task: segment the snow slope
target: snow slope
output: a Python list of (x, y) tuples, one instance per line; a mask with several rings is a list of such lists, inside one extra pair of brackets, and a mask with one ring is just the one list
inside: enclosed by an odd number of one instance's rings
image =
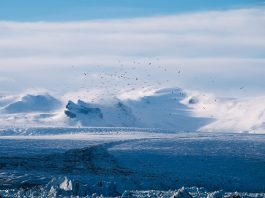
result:
[(124, 91), (113, 97), (103, 95), (96, 100), (91, 98), (96, 94), (94, 92), (88, 93), (81, 98), (77, 97), (72, 98), (69, 94), (57, 99), (47, 94), (37, 95), (26, 95), (20, 98), (15, 96), (9, 96), (0, 98), (1, 109), (0, 114), (1, 121), (0, 125), (3, 127), (7, 126), (16, 127), (26, 126), (29, 127), (33, 126), (88, 127), (130, 127), (153, 128), (183, 131), (225, 132), (240, 132), (265, 133), (265, 99), (263, 96), (259, 97), (242, 99), (222, 98), (217, 98), (210, 94), (202, 93), (191, 91), (185, 91), (179, 88), (165, 88), (161, 89), (147, 88), (141, 90), (130, 90)]
[(175, 130), (186, 131), (194, 131), (208, 123), (209, 123), (209, 119), (191, 116), (192, 112), (190, 108), (180, 102), (187, 96), (182, 90), (177, 88), (175, 89), (163, 89), (154, 91), (152, 95), (142, 96), (138, 98), (132, 98), (122, 95), (107, 104), (94, 104), (78, 100), (76, 104), (69, 100), (65, 113), (72, 124), (74, 122), (79, 123), (83, 126), (96, 126), (115, 127), (119, 126), (124, 127), (132, 127), (155, 128)]
[(214, 121), (198, 129), (201, 131), (213, 132), (211, 131), (228, 132), (242, 132), (261, 133), (265, 133), (265, 96), (258, 97), (246, 98), (241, 99), (227, 98), (217, 98), (210, 94), (195, 93), (191, 93), (182, 103), (193, 109), (194, 115), (201, 117), (206, 117), (215, 119)]
[(187, 91), (177, 88), (168, 88), (166, 89), (156, 89), (138, 90), (123, 93), (114, 100), (106, 104), (98, 104), (81, 101), (76, 102), (80, 108), (87, 106), (98, 109), (101, 113), (101, 117), (94, 118), (81, 112), (72, 112), (78, 115), (74, 118), (70, 118), (71, 124), (79, 122), (83, 126), (113, 126), (154, 128), (158, 128), (182, 131), (194, 131), (217, 132), (240, 132), (265, 133), (265, 97), (260, 97), (240, 99), (228, 98), (217, 98), (210, 94)]
[(118, 127), (126, 127), (128, 126), (133, 127), (140, 126), (140, 122), (136, 120), (136, 119), (131, 109), (122, 102), (118, 100), (113, 101), (112, 103), (107, 105), (103, 104), (94, 104), (82, 101), (83, 100), (78, 100), (76, 104), (71, 101), (70, 100), (66, 106), (65, 114), (67, 117), (66, 121), (71, 125), (75, 125), (78, 123), (85, 126)]
[(59, 108), (61, 104), (60, 101), (49, 95), (25, 95), (20, 99), (16, 101), (12, 102), (3, 108), (2, 111), (6, 112), (7, 113), (23, 113), (42, 112), (49, 112), (53, 111), (58, 108)]

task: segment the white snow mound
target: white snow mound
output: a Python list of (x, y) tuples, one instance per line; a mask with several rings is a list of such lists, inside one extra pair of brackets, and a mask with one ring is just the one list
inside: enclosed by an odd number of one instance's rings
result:
[(60, 101), (49, 95), (28, 95), (24, 96), (20, 99), (9, 104), (3, 108), (3, 111), (7, 113), (22, 113), (41, 112), (50, 112), (56, 109), (61, 105)]

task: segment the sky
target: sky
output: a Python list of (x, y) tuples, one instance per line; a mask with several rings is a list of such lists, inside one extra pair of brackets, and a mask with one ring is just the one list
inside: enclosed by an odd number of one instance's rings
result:
[(197, 0), (175, 1), (155, 0), (151, 1), (143, 0), (130, 1), (126, 0), (47, 0), (43, 1), (33, 0), (0, 0), (0, 93), (7, 93), (22, 92), (26, 90), (45, 90), (56, 93), (92, 89), (105, 89), (110, 93), (114, 93), (122, 89), (130, 89), (147, 86), (171, 86), (209, 92), (222, 96), (236, 97), (265, 94), (265, 6), (264, 0)]
[(39, 0), (28, 0), (24, 1), (18, 0), (0, 0), (0, 18), (3, 20), (28, 21), (70, 21), (94, 19), (123, 18), (152, 16), (156, 15), (170, 15), (188, 12), (193, 12), (211, 10), (222, 10), (226, 9), (247, 7), (252, 6), (256, 6), (264, 4), (264, 0), (189, 0), (181, 1), (183, 0), (133, 0), (135, 1), (127, 0), (55, 0), (47, 0), (43, 1)]

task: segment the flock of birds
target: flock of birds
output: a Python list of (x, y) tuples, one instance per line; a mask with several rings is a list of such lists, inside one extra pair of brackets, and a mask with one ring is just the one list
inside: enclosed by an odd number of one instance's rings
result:
[[(95, 69), (98, 74), (92, 76), (90, 72), (82, 72), (82, 75), (79, 89), (84, 90), (88, 92), (92, 89), (91, 88), (95, 89), (104, 90), (108, 96), (114, 96), (122, 90), (134, 90), (138, 88), (144, 89), (149, 87), (153, 87), (166, 85), (170, 83), (170, 80), (166, 79), (167, 80), (158, 79), (163, 73), (167, 73), (172, 72), (166, 67), (159, 64), (156, 64), (152, 62), (141, 62), (133, 61), (125, 66), (125, 65), (122, 61), (118, 60), (118, 66), (111, 69), (103, 66), (97, 65)], [(177, 75), (182, 74), (180, 69), (173, 72)], [(74, 64), (71, 68), (75, 68)], [(95, 99), (98, 97), (96, 94)]]
[[(163, 78), (164, 77), (170, 75), (174, 75), (176, 81), (176, 78), (180, 78), (183, 73), (182, 69), (175, 69), (169, 68), (158, 63), (149, 61), (143, 62), (136, 61), (134, 60), (129, 63), (124, 63), (119, 59), (117, 66), (110, 69), (104, 66), (97, 65), (95, 70), (97, 75), (91, 76), (91, 72), (86, 71), (82, 73), (82, 75), (79, 89), (89, 92), (91, 88), (100, 90), (104, 90), (105, 94), (94, 94), (94, 97), (89, 101), (92, 103), (96, 101), (100, 101), (105, 100), (102, 98), (106, 96), (114, 97), (123, 90), (134, 90), (138, 88), (142, 88), (143, 89), (151, 87), (162, 87), (170, 84), (174, 84), (174, 82), (168, 78)], [(84, 96), (79, 95), (78, 98), (80, 99), (84, 99)], [(243, 86), (238, 89), (242, 90), (246, 87)], [(215, 82), (214, 80), (211, 80), (211, 84)], [(73, 64), (71, 68), (76, 68)], [(207, 109), (204, 105), (203, 109)], [(159, 79), (162, 75), (162, 79)], [(215, 102), (217, 102), (215, 98)]]

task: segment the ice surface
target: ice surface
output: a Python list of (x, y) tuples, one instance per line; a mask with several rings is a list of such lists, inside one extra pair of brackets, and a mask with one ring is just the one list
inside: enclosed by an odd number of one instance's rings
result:
[[(170, 197), (183, 195), (184, 197), (190, 195), (194, 197), (216, 197), (221, 193), (226, 196), (239, 195), (243, 197), (264, 197), (265, 160), (265, 135), (222, 133), (168, 133), (164, 131), (141, 131), (126, 129), (104, 129), (94, 128), (89, 132), (89, 128), (77, 129), (70, 134), (69, 129), (65, 129), (66, 133), (57, 133), (55, 128), (46, 130), (55, 131), (52, 136), (41, 132), (37, 135), (24, 133), (24, 137), (20, 135), (10, 136), (0, 136), (0, 195), (5, 196), (23, 195), (26, 197), (32, 195), (39, 197), (78, 196), (102, 196), (144, 197), (148, 196), (155, 197)], [(36, 128), (28, 131), (34, 132), (39, 130)]]

